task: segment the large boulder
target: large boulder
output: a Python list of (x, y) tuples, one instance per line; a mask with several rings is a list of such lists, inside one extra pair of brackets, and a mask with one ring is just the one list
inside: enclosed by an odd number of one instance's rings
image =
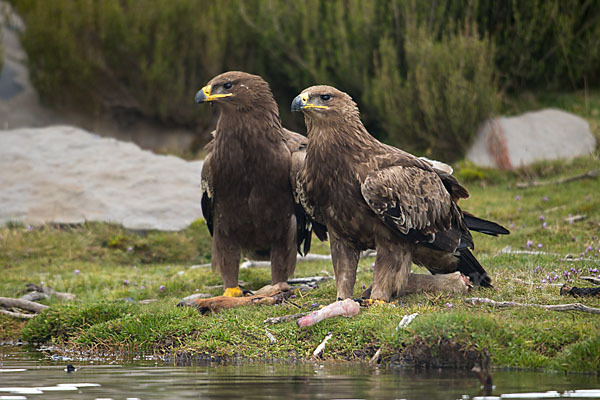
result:
[(80, 129), (67, 126), (54, 126), (45, 128), (28, 128), (12, 130), (0, 130), (0, 225), (12, 221), (30, 224), (54, 223), (81, 223), (85, 221), (106, 221), (119, 223), (128, 228), (138, 229), (180, 230), (202, 216), (200, 202), (202, 161), (189, 162), (174, 156), (157, 155), (151, 152), (142, 150), (135, 144), (100, 137)]
[(519, 116), (494, 118), (485, 122), (479, 131), (474, 143), (467, 153), (467, 159), (480, 166), (510, 169), (529, 165), (537, 161), (547, 160), (564, 159), (590, 154), (596, 148), (596, 139), (590, 130), (589, 124), (582, 118), (570, 113), (555, 109), (546, 109), (533, 112), (529, 112)]

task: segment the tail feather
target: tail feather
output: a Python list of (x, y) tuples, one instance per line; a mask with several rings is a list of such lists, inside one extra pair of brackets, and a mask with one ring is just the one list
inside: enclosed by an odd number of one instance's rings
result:
[(467, 212), (463, 211), (463, 217), (466, 224), (469, 229), (475, 231), (489, 235), (495, 236), (502, 235), (511, 233), (507, 229), (500, 225), (494, 222), (482, 219), (471, 214)]
[(460, 253), (457, 270), (470, 279), (474, 286), (493, 287), (491, 283), (492, 281), (487, 273), (468, 248), (459, 250)]

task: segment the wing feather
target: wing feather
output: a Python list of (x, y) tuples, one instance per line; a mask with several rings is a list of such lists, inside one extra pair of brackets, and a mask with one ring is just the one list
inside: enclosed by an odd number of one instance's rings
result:
[(400, 166), (396, 165), (374, 171), (368, 174), (361, 186), (361, 190), (363, 197), (371, 209), (390, 227), (405, 235), (416, 232), (426, 235), (433, 235), (437, 232), (448, 230), (454, 224), (457, 207), (453, 202), (450, 194), (446, 189), (437, 174), (433, 171), (411, 166)]
[(201, 189), (202, 193), (201, 200), (201, 206), (202, 212), (211, 236), (213, 235), (213, 200), (214, 194), (212, 170), (212, 151), (214, 139), (205, 146), (205, 150), (208, 152), (202, 167), (201, 178)]
[(291, 153), (290, 181), (295, 202), (295, 213), (297, 225), (297, 236), (298, 252), (302, 255), (306, 255), (310, 250), (312, 235), (313, 230), (321, 241), (327, 240), (327, 231), (325, 226), (314, 221), (301, 202), (301, 186), (300, 181), (301, 177), (300, 173), (304, 166), (306, 152), (306, 148), (308, 141), (306, 137), (284, 128), (283, 133), (284, 141)]

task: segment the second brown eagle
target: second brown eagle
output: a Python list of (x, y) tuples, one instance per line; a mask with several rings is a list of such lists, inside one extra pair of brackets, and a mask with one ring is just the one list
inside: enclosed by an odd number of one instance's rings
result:
[(474, 285), (491, 286), (491, 279), (470, 251), (474, 247), (470, 229), (491, 235), (508, 234), (508, 230), (493, 222), (484, 220), (462, 211), (457, 204), (459, 199), (469, 197), (468, 192), (453, 176), (436, 168), (428, 161), (396, 148), (382, 143), (369, 134), (360, 120), (358, 107), (349, 95), (329, 86), (314, 86), (304, 90), (292, 103), (292, 111), (303, 111), (308, 135), (305, 163), (297, 178), (297, 196), (306, 211), (314, 220), (325, 225), (329, 233), (338, 299), (352, 298), (360, 250), (377, 249), (370, 298), (387, 301), (395, 294), (401, 293), (407, 282), (412, 262), (425, 267), (434, 274), (459, 271), (470, 278)]

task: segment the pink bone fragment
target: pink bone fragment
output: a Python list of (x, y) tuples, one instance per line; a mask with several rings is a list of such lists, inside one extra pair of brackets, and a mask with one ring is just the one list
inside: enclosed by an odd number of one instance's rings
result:
[(346, 299), (341, 301), (337, 301), (328, 305), (297, 320), (298, 327), (304, 327), (313, 325), (325, 319), (337, 316), (343, 316), (350, 317), (358, 315), (360, 311), (360, 307), (358, 303), (351, 299)]

